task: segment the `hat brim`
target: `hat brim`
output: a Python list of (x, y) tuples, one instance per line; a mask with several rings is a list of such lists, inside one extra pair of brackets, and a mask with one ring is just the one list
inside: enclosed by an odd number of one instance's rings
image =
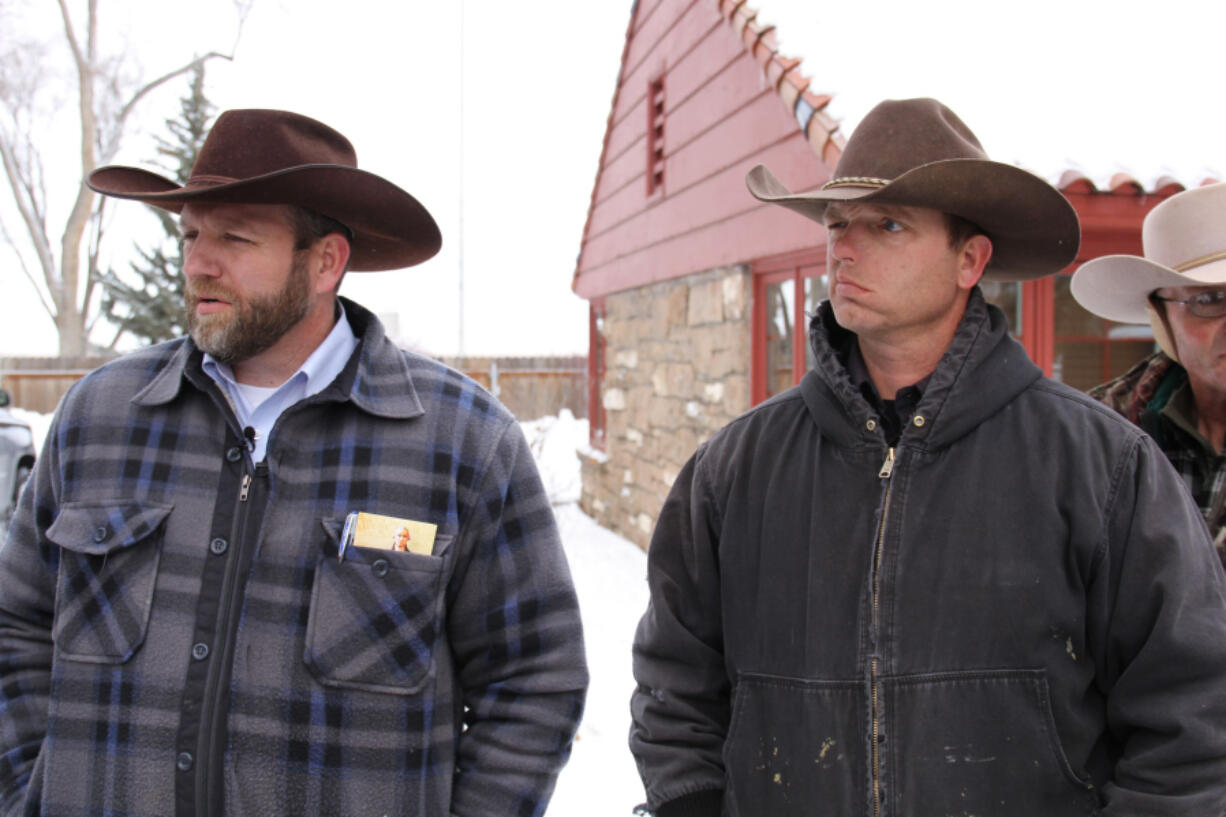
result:
[(1071, 278), (1070, 290), (1075, 300), (1092, 313), (1109, 320), (1124, 323), (1144, 324), (1151, 323), (1146, 307), (1150, 294), (1160, 288), (1210, 285), (1226, 283), (1226, 260), (1209, 263), (1184, 273), (1141, 257), (1126, 255), (1110, 255), (1091, 260), (1082, 265)]
[(993, 242), (993, 252), (984, 276), (996, 280), (1029, 280), (1057, 272), (1073, 262), (1080, 245), (1080, 225), (1074, 208), (1060, 192), (1039, 177), (1011, 165), (978, 159), (949, 159), (922, 165), (879, 187), (846, 186), (800, 193), (791, 192), (763, 165), (756, 165), (745, 178), (749, 192), (761, 201), (782, 206), (820, 223), (830, 202), (866, 202), (928, 208), (959, 216), (979, 226)]
[(113, 197), (140, 201), (178, 214), (188, 202), (287, 204), (305, 207), (339, 221), (353, 231), (349, 269), (356, 271), (375, 271), (397, 269), (419, 264), (436, 254), (441, 246), (441, 234), (432, 216), (414, 197), (382, 177), (356, 168), (330, 164), (301, 165), (248, 179), (182, 186), (155, 173), (132, 167), (110, 166), (97, 169), (87, 179), (88, 186), (96, 192)]

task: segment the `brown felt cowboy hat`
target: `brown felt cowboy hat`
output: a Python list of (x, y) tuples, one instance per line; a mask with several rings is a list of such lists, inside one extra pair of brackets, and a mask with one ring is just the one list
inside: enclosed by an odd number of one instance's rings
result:
[(1226, 284), (1226, 182), (1183, 191), (1161, 202), (1147, 214), (1142, 227), (1143, 257), (1128, 255), (1108, 255), (1086, 262), (1075, 273), (1070, 284), (1071, 293), (1082, 306), (1097, 315), (1121, 323), (1150, 323), (1159, 344), (1168, 355), (1178, 360), (1164, 317), (1154, 306), (1150, 297), (1156, 290), (1171, 287), (1208, 286)]
[(415, 265), (435, 255), (442, 244), (438, 227), (428, 211), (407, 192), (377, 175), (358, 169), (354, 147), (341, 133), (316, 120), (286, 111), (253, 109), (226, 111), (219, 116), (203, 143), (185, 186), (138, 167), (108, 166), (93, 171), (86, 180), (90, 188), (103, 195), (138, 200), (177, 214), (189, 202), (285, 204), (304, 207), (340, 222), (352, 231), (349, 269), (356, 271), (389, 270)]
[(1056, 272), (1073, 261), (1081, 241), (1077, 213), (1060, 192), (1040, 178), (1017, 167), (989, 160), (976, 137), (952, 111), (934, 99), (886, 100), (869, 112), (851, 135), (830, 180), (818, 190), (793, 194), (764, 165), (756, 165), (747, 176), (747, 187), (757, 199), (783, 206), (820, 223), (828, 203), (858, 201), (931, 208), (961, 217), (977, 225), (992, 240), (993, 252), (984, 277), (999, 280), (1028, 280)]

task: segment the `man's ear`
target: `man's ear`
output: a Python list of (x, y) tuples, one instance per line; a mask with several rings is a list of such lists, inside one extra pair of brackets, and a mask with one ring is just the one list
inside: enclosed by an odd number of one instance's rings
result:
[(976, 234), (967, 239), (959, 252), (958, 259), (958, 289), (969, 290), (979, 282), (991, 257), (993, 249), (991, 241), (985, 234)]
[(335, 292), (345, 271), (350, 257), (350, 246), (348, 240), (339, 233), (334, 232), (326, 235), (317, 241), (312, 250), (312, 263), (315, 267), (315, 291), (319, 293)]

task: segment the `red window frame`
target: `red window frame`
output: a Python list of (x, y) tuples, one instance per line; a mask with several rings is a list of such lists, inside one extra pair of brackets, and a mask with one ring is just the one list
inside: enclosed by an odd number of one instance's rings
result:
[(768, 398), (767, 339), (766, 289), (769, 285), (788, 280), (793, 281), (793, 315), (792, 362), (793, 384), (797, 384), (807, 369), (807, 318), (805, 314), (804, 281), (810, 278), (817, 278), (825, 274), (824, 246), (817, 248), (761, 260), (753, 265), (753, 302), (751, 322), (751, 362), (750, 389), (751, 403), (755, 405)]
[(602, 389), (607, 369), (606, 353), (607, 341), (603, 332), (603, 324), (605, 317), (605, 302), (602, 298), (589, 302), (589, 346), (587, 380), (588, 390), (589, 441), (591, 446), (602, 451), (606, 450), (607, 430), (607, 417), (602, 398)]

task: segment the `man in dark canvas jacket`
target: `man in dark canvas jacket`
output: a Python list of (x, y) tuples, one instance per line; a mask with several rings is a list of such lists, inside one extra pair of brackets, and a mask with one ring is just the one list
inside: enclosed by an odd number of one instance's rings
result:
[(137, 352), (99, 369), (69, 391), (58, 411), (0, 557), (0, 814), (195, 815), (541, 815), (571, 745), (587, 682), (576, 601), (551, 510), (515, 418), (473, 382), (433, 361), (396, 349), (373, 314), (335, 293), (345, 271), (407, 268), (436, 254), (441, 240), (432, 217), (410, 194), (359, 168), (349, 140), (319, 121), (283, 111), (239, 110), (220, 115), (185, 186), (135, 168), (100, 168), (87, 181), (96, 191), (181, 212), (189, 337)]
[(794, 195), (760, 165), (747, 178), (752, 194), (826, 224), (829, 295), (809, 327), (816, 364), (799, 386), (747, 412), (701, 446), (678, 477), (658, 520), (649, 553), (650, 603), (635, 637), (631, 745), (657, 817), (684, 815), (890, 817), (966, 814), (1000, 817), (1222, 814), (1226, 791), (1226, 582), (1196, 508), (1154, 441), (1106, 407), (1043, 377), (978, 290), (980, 277), (1034, 279), (1071, 263), (1080, 241), (1076, 214), (1057, 190), (1031, 174), (990, 160), (959, 117), (934, 100), (886, 101), (869, 113), (850, 139), (831, 181), (818, 191)]

